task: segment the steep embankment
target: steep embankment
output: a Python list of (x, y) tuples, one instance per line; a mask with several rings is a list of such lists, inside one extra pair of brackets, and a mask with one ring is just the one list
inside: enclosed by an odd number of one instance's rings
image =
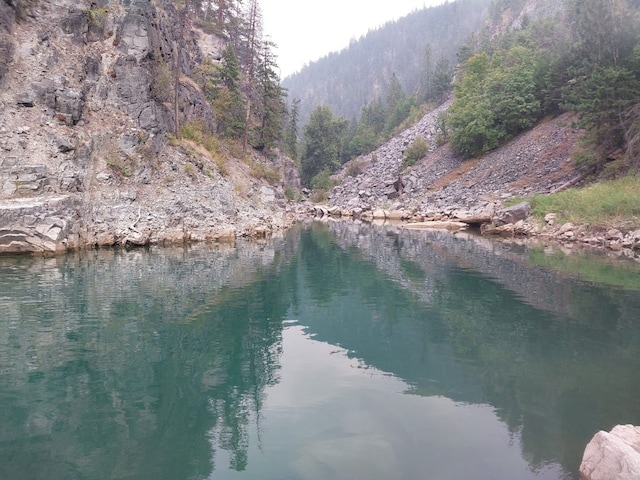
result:
[(215, 116), (196, 82), (190, 78), (204, 59), (217, 62), (224, 44), (219, 38), (188, 25), (180, 32), (178, 13), (170, 2), (133, 0), (129, 2), (105, 1), (41, 0), (37, 2), (12, 2), (0, 0), (0, 112), (0, 253), (63, 251), (89, 245), (138, 244), (207, 240), (253, 234), (284, 227), (291, 221), (284, 211), (283, 189), (252, 177), (251, 170), (258, 165), (281, 172), (291, 183), (296, 181), (295, 164), (283, 157), (268, 160), (252, 153), (243, 162), (220, 143), (215, 161), (206, 150), (188, 142), (171, 140), (167, 132), (174, 131), (174, 87), (171, 69), (177, 54), (182, 73), (178, 85), (178, 116), (181, 126), (198, 120), (215, 126)]
[[(340, 184), (332, 190), (329, 203), (346, 211), (365, 211), (380, 208), (405, 211), (408, 216), (428, 216), (435, 211), (487, 206), (513, 196), (552, 192), (578, 176), (571, 156), (580, 132), (572, 126), (572, 116), (568, 114), (542, 122), (534, 128), (513, 139), (503, 146), (476, 159), (466, 160), (451, 152), (447, 146), (436, 148), (435, 122), (439, 113), (447, 109), (450, 103), (446, 103), (427, 114), (416, 124), (390, 140), (373, 152), (346, 165), (337, 176)], [(414, 166), (404, 169), (402, 163), (405, 149), (418, 137), (426, 139), (431, 147), (429, 154)], [(403, 184), (402, 190), (397, 187), (400, 177)], [(348, 176), (353, 171), (361, 171), (358, 175)]]

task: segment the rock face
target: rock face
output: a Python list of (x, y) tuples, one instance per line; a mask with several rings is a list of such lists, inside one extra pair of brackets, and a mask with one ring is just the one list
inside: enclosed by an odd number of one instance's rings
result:
[(636, 480), (640, 478), (640, 427), (629, 425), (618, 425), (609, 432), (599, 431), (586, 447), (580, 469), (581, 476), (585, 480)]
[[(32, 1), (0, 0), (0, 219), (0, 253), (53, 252), (90, 245), (125, 245), (224, 239), (281, 229), (292, 221), (285, 209), (284, 186), (300, 187), (295, 162), (275, 151), (263, 154), (253, 153), (248, 161), (239, 160), (231, 152), (220, 151), (215, 158), (197, 144), (175, 141), (167, 134), (175, 129), (173, 99), (172, 66), (179, 63), (182, 75), (178, 85), (178, 118), (181, 126), (197, 122), (207, 134), (216, 131), (216, 117), (198, 82), (198, 67), (205, 61), (218, 63), (226, 41), (190, 25), (182, 30), (174, 2), (163, 0), (46, 0)], [(261, 166), (254, 170), (279, 173), (255, 179), (250, 165)]]
[(22, 199), (11, 202), (0, 202), (0, 253), (57, 253), (70, 249), (80, 246), (82, 227), (80, 204), (80, 198), (75, 196), (49, 196), (30, 199)]

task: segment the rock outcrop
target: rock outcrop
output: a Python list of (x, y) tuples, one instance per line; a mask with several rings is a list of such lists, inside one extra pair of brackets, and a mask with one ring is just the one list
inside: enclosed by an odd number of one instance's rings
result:
[(640, 478), (640, 427), (629, 425), (618, 425), (609, 432), (601, 431), (597, 433), (586, 447), (580, 469), (580, 473), (583, 480), (635, 480)]
[[(57, 252), (88, 245), (120, 245), (226, 239), (241, 235), (264, 235), (288, 225), (293, 220), (285, 208), (285, 185), (300, 186), (294, 162), (276, 151), (244, 155), (229, 151), (222, 143), (214, 154), (187, 140), (176, 141), (169, 133), (175, 130), (172, 66), (179, 63), (182, 74), (177, 89), (179, 125), (197, 125), (206, 135), (215, 132), (216, 117), (197, 80), (198, 67), (204, 62), (217, 63), (226, 41), (189, 24), (182, 30), (174, 2), (162, 0), (99, 1), (45, 0), (30, 2), (0, 0), (0, 190), (0, 252)], [(256, 178), (255, 171), (278, 173)]]
[(82, 227), (82, 217), (80, 209), (81, 202), (79, 196), (67, 195), (65, 196), (43, 196), (32, 198), (24, 198), (9, 202), (0, 202), (0, 253), (56, 253), (80, 247)]

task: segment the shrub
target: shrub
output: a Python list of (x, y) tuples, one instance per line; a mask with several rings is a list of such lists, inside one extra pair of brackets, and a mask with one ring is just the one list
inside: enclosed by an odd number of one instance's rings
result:
[(300, 201), (301, 199), (301, 195), (297, 192), (295, 190), (291, 185), (287, 184), (284, 193), (286, 198), (291, 201)]
[(330, 171), (325, 169), (319, 173), (314, 176), (311, 180), (311, 185), (312, 189), (317, 190), (329, 190), (335, 185), (335, 181), (331, 177)]
[(408, 167), (413, 165), (421, 159), (428, 153), (429, 149), (429, 145), (427, 141), (422, 137), (417, 137), (414, 141), (405, 151), (403, 162), (403, 167)]
[(251, 165), (251, 173), (255, 178), (262, 179), (266, 180), (269, 184), (274, 185), (278, 184), (281, 181), (282, 177), (279, 171), (273, 168), (268, 167), (254, 160)]
[(328, 191), (323, 189), (318, 189), (320, 190), (314, 190), (311, 195), (310, 200), (314, 203), (321, 203), (325, 202), (328, 198)]
[(352, 160), (354, 161), (350, 162), (346, 170), (346, 175), (348, 176), (355, 177), (360, 174), (364, 171), (364, 168), (362, 162), (358, 160)]

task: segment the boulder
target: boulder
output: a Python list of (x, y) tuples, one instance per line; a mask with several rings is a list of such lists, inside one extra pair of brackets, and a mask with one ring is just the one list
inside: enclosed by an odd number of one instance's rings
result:
[(596, 434), (586, 447), (580, 467), (580, 474), (584, 480), (634, 480), (640, 478), (640, 427), (629, 425), (618, 425), (609, 432), (601, 431)]
[(373, 211), (373, 219), (386, 219), (387, 217), (386, 212), (382, 209), (377, 209)]
[(388, 212), (386, 218), (389, 220), (394, 220), (399, 221), (397, 220), (402, 220), (408, 217), (408, 216), (404, 211), (400, 210), (393, 210)]
[(544, 220), (548, 225), (553, 226), (557, 217), (557, 214), (555, 213), (549, 213), (545, 215)]
[(497, 212), (493, 219), (493, 223), (497, 226), (500, 226), (508, 224), (514, 224), (520, 220), (524, 220), (530, 215), (531, 209), (531, 205), (527, 202), (522, 202), (518, 204), (501, 210)]
[(17, 95), (16, 102), (18, 106), (27, 107), (33, 107), (34, 105), (34, 100), (31, 94), (27, 93), (21, 93)]

